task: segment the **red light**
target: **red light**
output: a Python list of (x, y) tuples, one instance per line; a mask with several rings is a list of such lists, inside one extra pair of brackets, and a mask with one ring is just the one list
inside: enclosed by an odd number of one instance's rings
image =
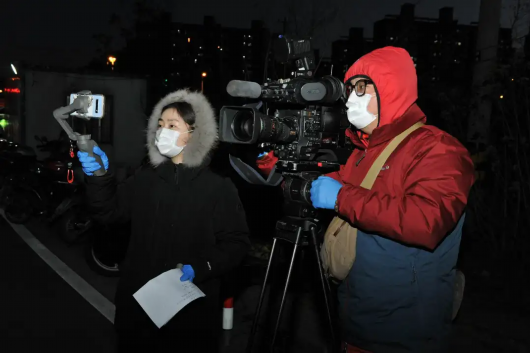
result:
[(320, 162), (316, 164), (319, 166), (317, 167), (321, 167), (324, 165)]
[(3, 90), (7, 93), (17, 93), (17, 94), (21, 93), (21, 92), (19, 88), (6, 88)]

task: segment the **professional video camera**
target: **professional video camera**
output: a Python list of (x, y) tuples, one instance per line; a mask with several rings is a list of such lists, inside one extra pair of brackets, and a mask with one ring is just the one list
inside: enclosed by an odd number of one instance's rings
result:
[(323, 228), (310, 199), (311, 182), (322, 174), (338, 170), (351, 154), (352, 146), (347, 144), (344, 133), (349, 124), (345, 110), (345, 87), (340, 80), (332, 76), (325, 76), (320, 79), (314, 79), (315, 61), (310, 41), (279, 36), (275, 43), (276, 61), (284, 62), (294, 61), (296, 67), (291, 78), (261, 84), (244, 81), (231, 81), (227, 87), (227, 92), (234, 97), (257, 99), (265, 101), (243, 106), (225, 106), (220, 110), (220, 141), (243, 145), (257, 145), (263, 151), (273, 151), (278, 160), (274, 168), (266, 179), (254, 168), (245, 163), (239, 158), (230, 155), (231, 165), (243, 179), (252, 184), (277, 186), (285, 179), (283, 186), (285, 217), (276, 222), (276, 232), (247, 349), (251, 353), (272, 260), (278, 239), (295, 244), (271, 344), (274, 347), (295, 258), (299, 247), (312, 243), (318, 268), (326, 305), (332, 345), (334, 337), (329, 297), (330, 290), (320, 263), (318, 235)]
[(220, 140), (227, 143), (257, 145), (264, 150), (272, 150), (278, 159), (275, 170), (265, 179), (252, 168), (239, 159), (231, 156), (231, 162), (236, 171), (249, 183), (261, 185), (278, 185), (285, 176), (284, 192), (288, 213), (294, 212), (293, 216), (303, 217), (314, 216), (314, 211), (309, 200), (310, 183), (321, 174), (338, 170), (352, 152), (346, 144), (344, 131), (349, 125), (344, 106), (344, 85), (340, 80), (332, 76), (325, 76), (320, 79), (313, 78), (314, 58), (309, 40), (298, 40), (280, 36), (276, 42), (275, 51), (278, 61), (288, 61), (294, 59), (296, 66), (295, 77), (262, 84), (251, 82), (232, 80), (227, 87), (227, 92), (233, 97), (258, 98), (266, 102), (265, 112), (273, 111), (272, 116), (262, 112), (257, 108), (262, 104), (242, 106), (225, 106), (220, 111)]

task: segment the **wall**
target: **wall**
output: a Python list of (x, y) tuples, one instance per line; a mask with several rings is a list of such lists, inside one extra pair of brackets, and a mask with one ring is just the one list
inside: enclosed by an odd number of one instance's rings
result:
[[(62, 129), (54, 118), (52, 113), (56, 108), (66, 105), (66, 97), (71, 93), (88, 90), (95, 94), (111, 95), (113, 99), (110, 116), (104, 118), (113, 119), (113, 145), (101, 145), (111, 160), (119, 167), (136, 167), (145, 155), (145, 133), (147, 117), (145, 113), (146, 105), (146, 80), (139, 79), (47, 72), (32, 71), (26, 73), (26, 143), (38, 152), (36, 148), (37, 142), (34, 135), (45, 136), (50, 140), (58, 138)], [(40, 155), (41, 159), (46, 155)]]

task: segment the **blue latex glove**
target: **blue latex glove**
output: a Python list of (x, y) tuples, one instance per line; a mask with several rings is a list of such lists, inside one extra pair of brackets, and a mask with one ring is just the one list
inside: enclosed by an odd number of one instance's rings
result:
[(343, 185), (339, 182), (332, 178), (324, 176), (321, 176), (314, 181), (310, 190), (311, 198), (312, 203), (314, 208), (329, 209), (334, 209), (338, 194)]
[[(93, 176), (93, 173), (101, 168), (100, 164), (95, 161), (97, 160), (93, 157), (91, 157), (85, 152), (78, 151), (77, 155), (82, 165), (82, 168), (85, 174), (89, 176)], [(100, 156), (106, 170), (108, 170), (109, 164), (108, 158), (105, 152), (101, 150), (99, 146), (95, 146), (93, 149), (93, 153)]]
[(181, 282), (188, 281), (193, 282), (193, 280), (195, 277), (195, 273), (191, 265), (184, 265), (181, 270), (183, 273), (183, 274), (180, 279)]

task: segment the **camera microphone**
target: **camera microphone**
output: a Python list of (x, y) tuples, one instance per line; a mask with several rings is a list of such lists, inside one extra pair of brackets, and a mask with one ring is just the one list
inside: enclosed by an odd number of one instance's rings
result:
[(250, 98), (259, 98), (262, 93), (262, 88), (258, 83), (247, 81), (233, 80), (228, 83), (226, 90), (229, 95), (233, 97)]

